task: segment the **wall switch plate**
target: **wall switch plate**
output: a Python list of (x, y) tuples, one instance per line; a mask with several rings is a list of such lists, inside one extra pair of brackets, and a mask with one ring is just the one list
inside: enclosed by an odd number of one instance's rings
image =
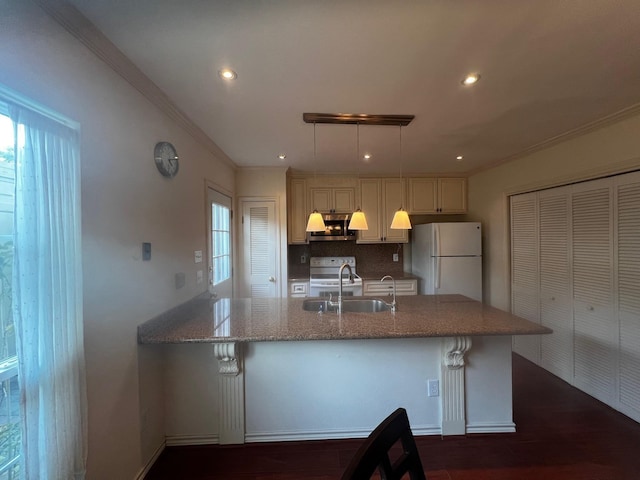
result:
[(302, 264), (306, 263), (306, 257), (305, 255), (301, 255), (300, 259), (300, 263)]
[(142, 257), (143, 261), (149, 261), (151, 258), (151, 243), (145, 241), (142, 245)]
[(194, 252), (194, 259), (196, 264), (202, 262), (202, 251), (200, 250), (198, 250)]
[(197, 284), (199, 284), (203, 283), (203, 270), (198, 270), (196, 273), (196, 280)]
[(428, 386), (428, 396), (431, 397), (435, 397), (439, 396), (439, 381), (437, 380), (428, 380), (427, 384)]
[(394, 253), (393, 256), (393, 262), (397, 262), (399, 261), (399, 257), (398, 253)]

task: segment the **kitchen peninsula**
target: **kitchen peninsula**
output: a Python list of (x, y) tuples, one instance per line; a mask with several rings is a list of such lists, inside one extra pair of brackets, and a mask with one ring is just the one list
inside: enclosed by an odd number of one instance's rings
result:
[(219, 418), (217, 440), (221, 443), (355, 437), (364, 436), (390, 411), (401, 405), (407, 408), (415, 434), (455, 434), (514, 431), (511, 401), (511, 336), (552, 333), (549, 329), (460, 295), (398, 297), (397, 312), (346, 313), (303, 311), (303, 298), (221, 299), (214, 302), (204, 295), (138, 326), (138, 343), (143, 344), (212, 344), (218, 363), (217, 405)]

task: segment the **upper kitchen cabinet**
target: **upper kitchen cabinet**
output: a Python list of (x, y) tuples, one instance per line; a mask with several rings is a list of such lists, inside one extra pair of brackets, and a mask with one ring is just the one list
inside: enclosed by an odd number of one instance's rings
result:
[(305, 178), (290, 178), (288, 186), (287, 210), (288, 218), (287, 227), (288, 225), (288, 244), (302, 244), (307, 243), (306, 225), (309, 212), (306, 206), (307, 187)]
[(467, 213), (467, 183), (466, 178), (453, 177), (449, 178), (445, 177), (441, 178), (431, 177), (414, 177), (408, 179), (408, 189), (409, 193), (408, 210), (409, 214), (435, 214), (439, 213), (454, 214)]
[(396, 211), (403, 203), (403, 190), (402, 180), (389, 178), (385, 179), (368, 179), (360, 179), (361, 210), (365, 213), (369, 229), (358, 232), (357, 243), (408, 243), (408, 231), (389, 229)]
[(355, 207), (355, 187), (339, 187), (333, 188), (321, 187), (319, 188), (310, 188), (309, 193), (310, 198), (311, 210), (316, 210), (322, 213), (350, 213), (354, 211)]

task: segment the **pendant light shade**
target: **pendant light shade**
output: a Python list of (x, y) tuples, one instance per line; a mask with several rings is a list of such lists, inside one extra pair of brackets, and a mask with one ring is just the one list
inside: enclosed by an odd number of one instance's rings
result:
[(368, 230), (368, 226), (364, 212), (359, 209), (357, 209), (352, 215), (348, 228), (350, 230)]
[(325, 231), (326, 227), (324, 222), (323, 217), (316, 209), (309, 215), (308, 224), (307, 222), (306, 232), (316, 232)]
[[(306, 228), (306, 232), (323, 232), (326, 228), (323, 217), (316, 209), (309, 215), (308, 222)], [(314, 165), (316, 165), (316, 125), (314, 122), (313, 137), (313, 147)], [(314, 176), (315, 178), (315, 171)]]
[(390, 226), (391, 229), (413, 229), (407, 212), (401, 207), (398, 211), (395, 212), (392, 222)]
[[(348, 226), (348, 230), (368, 230), (368, 226), (364, 212), (362, 212), (360, 208), (356, 208), (358, 209), (352, 214), (350, 222)], [(358, 166), (360, 161), (359, 146), (359, 123), (357, 123), (356, 126), (357, 153), (356, 158), (357, 164)]]
[(404, 197), (404, 185), (402, 182), (402, 124), (399, 127), (399, 142), (400, 172), (401, 194), (401, 206), (395, 213), (391, 224), (389, 229), (403, 229), (407, 230), (412, 228), (410, 220), (407, 212), (403, 209), (402, 204)]

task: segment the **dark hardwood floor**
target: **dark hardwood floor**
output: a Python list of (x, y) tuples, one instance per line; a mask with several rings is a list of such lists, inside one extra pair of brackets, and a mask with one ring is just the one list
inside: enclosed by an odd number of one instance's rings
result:
[[(640, 424), (604, 405), (515, 354), (513, 361), (514, 391), (514, 416), (518, 432), (510, 434), (469, 435), (465, 437), (443, 438), (436, 436), (423, 436), (416, 439), (428, 480), (640, 480)], [(184, 479), (189, 480), (233, 479), (246, 480), (320, 480), (339, 479), (342, 472), (362, 440), (291, 442), (229, 446), (170, 447), (165, 450), (147, 476), (146, 480)]]

